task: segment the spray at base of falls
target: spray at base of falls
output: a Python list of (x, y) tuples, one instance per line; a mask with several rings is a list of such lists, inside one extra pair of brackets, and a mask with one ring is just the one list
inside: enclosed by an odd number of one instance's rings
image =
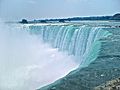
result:
[(34, 90), (37, 88), (47, 84), (51, 83), (56, 80), (62, 77), (67, 74), (72, 70), (76, 68), (79, 65), (74, 61), (74, 57), (70, 56), (69, 57), (66, 53), (60, 52), (58, 52), (58, 50), (54, 48), (52, 48), (47, 44), (43, 43), (38, 37), (29, 34), (28, 31), (25, 31), (24, 28), (27, 28), (20, 25), (9, 25), (11, 26), (3, 25), (1, 22), (0, 24), (0, 67), (0, 90)]

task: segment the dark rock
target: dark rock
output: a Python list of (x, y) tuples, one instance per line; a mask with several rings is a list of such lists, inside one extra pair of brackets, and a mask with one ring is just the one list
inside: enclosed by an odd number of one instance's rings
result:
[(120, 90), (120, 79), (118, 78), (115, 79), (110, 81), (109, 81), (99, 86), (95, 87), (95, 90)]

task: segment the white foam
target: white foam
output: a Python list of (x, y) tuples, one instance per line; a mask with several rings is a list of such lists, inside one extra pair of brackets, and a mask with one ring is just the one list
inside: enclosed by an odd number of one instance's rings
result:
[(55, 81), (56, 80), (62, 77), (72, 70), (76, 68), (79, 65), (74, 62), (74, 58), (65, 54), (65, 53), (58, 52), (57, 50), (52, 48), (48, 45), (43, 43), (38, 37), (29, 35), (29, 33), (23, 30), (20, 29), (22, 28), (18, 28), (19, 26), (16, 28), (12, 27), (8, 27), (5, 25), (0, 24), (0, 90), (34, 90), (37, 88)]

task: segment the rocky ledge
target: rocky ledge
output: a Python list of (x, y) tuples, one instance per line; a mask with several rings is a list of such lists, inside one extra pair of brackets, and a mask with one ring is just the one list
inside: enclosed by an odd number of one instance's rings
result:
[(95, 86), (95, 90), (120, 90), (120, 77), (113, 80), (109, 81), (108, 82), (96, 87)]

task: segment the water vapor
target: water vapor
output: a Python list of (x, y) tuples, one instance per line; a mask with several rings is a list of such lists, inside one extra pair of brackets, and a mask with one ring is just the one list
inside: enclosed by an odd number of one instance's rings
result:
[(2, 23), (0, 23), (0, 90), (34, 90), (37, 88), (47, 84), (51, 83), (59, 78), (63, 77), (65, 75), (73, 69), (77, 67), (77, 65), (74, 61), (74, 58), (71, 56), (66, 55), (65, 53), (60, 52), (59, 53), (57, 49), (52, 48), (47, 44), (43, 43), (41, 39), (35, 35), (33, 36), (28, 33), (28, 31), (24, 30), (24, 26), (20, 25), (6, 25)]

